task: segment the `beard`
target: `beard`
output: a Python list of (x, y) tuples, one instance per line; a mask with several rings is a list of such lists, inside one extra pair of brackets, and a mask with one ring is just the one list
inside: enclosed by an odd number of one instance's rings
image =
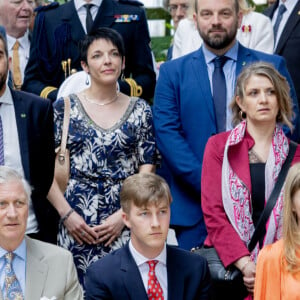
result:
[[(229, 31), (227, 31), (221, 26), (215, 26), (210, 30), (206, 33), (200, 29), (198, 22), (197, 23), (197, 28), (199, 33), (202, 38), (204, 43), (211, 48), (214, 49), (218, 50), (226, 48), (235, 40), (238, 27), (238, 23), (237, 23), (231, 27)], [(223, 33), (215, 33), (211, 34), (211, 30), (223, 30)]]
[(0, 72), (0, 90), (1, 92), (6, 84), (8, 73), (8, 65), (7, 63), (6, 69), (2, 72)]
[(7, 74), (8, 73), (0, 73), (0, 89), (1, 91), (6, 84)]

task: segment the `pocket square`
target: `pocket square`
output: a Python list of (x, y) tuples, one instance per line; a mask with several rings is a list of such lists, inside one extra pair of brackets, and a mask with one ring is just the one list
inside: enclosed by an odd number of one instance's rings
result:
[(129, 14), (125, 14), (123, 15), (116, 15), (114, 16), (115, 20), (115, 23), (127, 23), (135, 21), (138, 21), (139, 19), (139, 15), (134, 14), (128, 15)]

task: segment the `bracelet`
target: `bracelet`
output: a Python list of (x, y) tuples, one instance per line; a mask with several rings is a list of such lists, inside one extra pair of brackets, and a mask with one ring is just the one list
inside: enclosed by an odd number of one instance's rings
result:
[(241, 268), (241, 272), (243, 273), (245, 268), (247, 265), (247, 264), (251, 262), (251, 259), (248, 259), (247, 262), (245, 262), (243, 266)]
[(65, 222), (70, 215), (74, 212), (74, 210), (72, 207), (66, 214), (66, 215), (61, 218), (60, 221), (61, 224)]

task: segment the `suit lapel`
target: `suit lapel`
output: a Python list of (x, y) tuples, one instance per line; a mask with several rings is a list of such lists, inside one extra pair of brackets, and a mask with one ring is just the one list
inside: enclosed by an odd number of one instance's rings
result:
[(68, 1), (64, 6), (63, 16), (63, 21), (68, 24), (71, 30), (72, 40), (74, 41), (78, 41), (82, 39), (85, 35), (85, 32), (80, 20), (77, 12), (75, 8), (74, 1)]
[(280, 53), (280, 52), (284, 46), (284, 45), (289, 38), (290, 34), (292, 33), (294, 28), (300, 21), (300, 13), (299, 15), (300, 9), (300, 2), (299, 0), (295, 7), (288, 19), (287, 23), (286, 23), (279, 40), (276, 48), (275, 53)]
[(101, 5), (96, 16), (94, 21), (93, 24), (92, 30), (96, 29), (99, 27), (111, 27), (111, 25), (114, 21), (114, 1), (108, 0), (103, 0)]
[(183, 273), (179, 264), (177, 263), (178, 257), (174, 257), (173, 252), (171, 247), (167, 246), (167, 266), (168, 288), (168, 299), (184, 299), (184, 278)]
[(34, 241), (29, 238), (26, 238), (27, 253), (26, 264), (26, 284), (25, 299), (39, 299), (42, 297), (45, 284), (47, 275), (48, 267), (46, 264), (41, 261), (43, 257), (34, 244)]
[(12, 97), (14, 105), (16, 121), (18, 133), (20, 151), (22, 164), (26, 180), (30, 180), (29, 161), (29, 155), (28, 132), (28, 118), (31, 117), (27, 114), (27, 110), (24, 101), (19, 95), (18, 93), (12, 90), (11, 91)]
[(215, 124), (216, 122), (212, 95), (209, 78), (206, 64), (203, 52), (202, 47), (200, 49), (194, 52), (191, 62), (191, 68), (194, 72), (196, 76), (198, 83), (200, 87), (200, 88), (196, 90), (200, 92), (203, 94), (193, 95), (197, 97), (199, 101), (205, 101), (207, 105), (208, 111), (208, 113)]
[(123, 272), (122, 277), (124, 284), (130, 299), (134, 300), (135, 299), (144, 300), (148, 299), (139, 270), (129, 250), (129, 246), (127, 242), (127, 244), (123, 250), (124, 255), (121, 258), (121, 264), (120, 268)]
[(243, 68), (247, 65), (251, 63), (255, 60), (250, 51), (239, 43), (238, 51), (238, 55), (236, 65), (236, 79), (241, 72)]

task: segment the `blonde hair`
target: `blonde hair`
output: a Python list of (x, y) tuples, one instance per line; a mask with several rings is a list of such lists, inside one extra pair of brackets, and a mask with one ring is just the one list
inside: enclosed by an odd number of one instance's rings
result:
[(145, 207), (152, 204), (158, 205), (160, 201), (166, 201), (169, 205), (172, 200), (170, 190), (168, 185), (165, 180), (161, 177), (153, 173), (138, 173), (127, 178), (123, 183), (120, 194), (120, 198), (121, 206), (124, 212), (128, 214), (132, 203), (138, 207)]
[(246, 87), (249, 80), (252, 76), (262, 76), (268, 78), (272, 84), (274, 88), (277, 99), (279, 111), (276, 120), (276, 122), (286, 125), (290, 128), (291, 132), (293, 130), (293, 126), (291, 122), (293, 115), (292, 104), (292, 100), (290, 96), (290, 88), (288, 83), (285, 77), (280, 74), (271, 64), (264, 62), (258, 62), (251, 64), (244, 68), (238, 77), (237, 80), (235, 91), (233, 98), (230, 104), (230, 107), (232, 111), (232, 124), (234, 127), (242, 121), (241, 110), (236, 101), (236, 97), (240, 97), (239, 98), (242, 103), (245, 96)]
[(293, 209), (294, 195), (295, 197), (296, 192), (300, 190), (300, 162), (291, 167), (287, 176), (285, 186), (284, 196), (283, 219), (283, 237), (284, 243), (283, 256), (285, 259), (284, 263), (288, 271), (293, 273), (299, 271), (300, 271), (300, 258), (297, 257), (297, 250), (300, 251), (300, 236), (299, 223), (300, 221), (297, 216)]

